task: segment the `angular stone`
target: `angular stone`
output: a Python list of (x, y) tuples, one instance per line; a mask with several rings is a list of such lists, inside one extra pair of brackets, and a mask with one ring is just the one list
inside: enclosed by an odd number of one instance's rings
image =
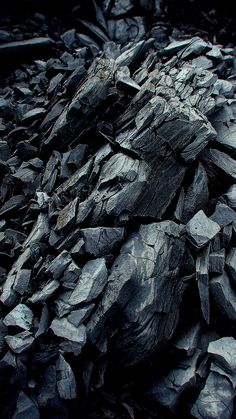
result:
[(234, 321), (236, 320), (236, 294), (231, 287), (230, 282), (226, 273), (224, 272), (223, 274), (213, 278), (210, 282), (210, 286), (211, 292), (218, 307), (222, 314), (223, 314), (231, 320)]
[(4, 319), (4, 324), (7, 326), (15, 326), (20, 328), (24, 330), (30, 330), (32, 326), (33, 322), (33, 313), (29, 307), (28, 307), (24, 304), (18, 304)]
[(79, 205), (79, 200), (80, 199), (76, 198), (72, 201), (65, 207), (61, 210), (58, 216), (56, 228), (59, 232), (63, 232), (71, 226), (72, 226), (75, 221), (77, 213), (78, 203)]
[(216, 208), (214, 214), (209, 218), (213, 221), (219, 224), (221, 228), (222, 228), (234, 222), (236, 222), (236, 213), (233, 209), (222, 203), (218, 203), (216, 206)]
[[(106, 288), (96, 310), (87, 324), (88, 337), (98, 348), (102, 349), (106, 343), (106, 338), (115, 333), (116, 337), (114, 343), (117, 352), (117, 356), (123, 365), (134, 365), (145, 359), (160, 348), (173, 335), (179, 313), (179, 306), (186, 286), (179, 276), (179, 271), (185, 247), (184, 237), (180, 236), (182, 228), (173, 222), (166, 221), (164, 222), (142, 225), (139, 230), (133, 233), (122, 247), (119, 255), (113, 264)], [(159, 330), (158, 335), (155, 330)]]
[(36, 108), (32, 110), (27, 112), (22, 118), (23, 122), (27, 123), (32, 122), (32, 121), (41, 117), (46, 113), (46, 110), (43, 108)]
[(189, 241), (196, 247), (199, 248), (203, 247), (205, 245), (217, 235), (220, 230), (220, 226), (216, 223), (208, 218), (201, 209), (187, 224), (186, 229), (188, 236)]
[(103, 290), (107, 282), (107, 270), (105, 262), (105, 259), (101, 258), (102, 259), (97, 259), (87, 262), (83, 269), (77, 284), (69, 300), (69, 304), (74, 305), (81, 303), (89, 302), (96, 298)]
[(202, 313), (203, 317), (208, 324), (209, 324), (210, 320), (210, 311), (209, 288), (209, 251), (210, 249), (208, 245), (206, 248), (202, 250), (200, 254), (198, 255), (196, 263), (196, 279), (200, 298), (201, 308)]
[(229, 189), (227, 193), (226, 192), (226, 196), (228, 200), (228, 205), (232, 208), (236, 208), (236, 185), (232, 185)]
[(19, 394), (17, 401), (16, 409), (12, 417), (12, 419), (40, 419), (40, 415), (39, 410), (35, 402), (22, 391)]
[(177, 413), (177, 409), (182, 397), (184, 392), (195, 386), (197, 379), (196, 373), (197, 369), (197, 365), (201, 352), (200, 350), (197, 350), (195, 354), (191, 358), (186, 358), (178, 363), (174, 369), (170, 371), (168, 375), (160, 379), (149, 389), (147, 394), (150, 399), (154, 400), (163, 406), (167, 408), (173, 412)]
[(57, 389), (62, 399), (69, 400), (76, 399), (77, 397), (77, 389), (75, 377), (71, 368), (68, 362), (66, 362), (63, 356), (59, 355), (56, 363), (57, 379)]
[(85, 344), (86, 340), (86, 329), (84, 325), (80, 325), (79, 327), (76, 327), (72, 324), (65, 318), (59, 319), (55, 318), (52, 322), (51, 326), (50, 327), (55, 335), (63, 339), (68, 340), (75, 343), (80, 345), (81, 347)]
[(223, 337), (210, 343), (208, 347), (208, 352), (211, 356), (214, 361), (214, 363), (221, 367), (222, 369), (227, 371), (230, 374), (235, 375), (236, 371), (236, 359), (235, 355), (236, 347), (236, 340), (232, 337)]
[(201, 323), (197, 323), (180, 332), (180, 334), (175, 338), (173, 342), (173, 346), (181, 351), (182, 351), (188, 356), (192, 356), (198, 346), (198, 342), (200, 337)]
[(191, 411), (191, 413), (195, 418), (202, 419), (208, 418), (211, 419), (217, 418), (222, 419), (231, 419), (233, 412), (233, 400), (235, 396), (235, 391), (231, 383), (228, 378), (223, 375), (214, 372), (210, 372), (203, 389), (200, 393)]
[(81, 235), (84, 241), (84, 248), (86, 253), (90, 253), (96, 257), (101, 257), (109, 254), (113, 251), (114, 247), (122, 241), (124, 237), (124, 228), (98, 227), (95, 228), (81, 229)]
[(34, 341), (34, 339), (31, 332), (26, 331), (25, 331), (13, 336), (9, 336), (9, 335), (5, 337), (6, 342), (12, 351), (17, 354), (20, 354), (25, 351), (31, 347)]
[(53, 280), (49, 281), (40, 289), (33, 294), (33, 295), (27, 300), (33, 304), (40, 303), (47, 301), (55, 292), (58, 288), (59, 288), (60, 284), (57, 280)]
[(55, 280), (57, 280), (63, 273), (67, 267), (68, 267), (72, 260), (70, 254), (65, 250), (64, 250), (52, 261), (46, 270), (45, 274), (51, 277)]
[(236, 284), (236, 248), (231, 248), (229, 253), (226, 259), (226, 264), (232, 277)]
[(218, 273), (220, 274), (224, 272), (225, 258), (225, 250), (223, 249), (217, 252), (212, 252), (209, 257), (209, 271), (213, 273)]

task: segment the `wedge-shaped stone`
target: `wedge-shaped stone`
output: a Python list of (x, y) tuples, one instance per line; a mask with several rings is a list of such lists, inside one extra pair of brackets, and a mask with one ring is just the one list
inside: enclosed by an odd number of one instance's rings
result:
[(77, 284), (68, 302), (72, 305), (76, 305), (83, 302), (83, 303), (92, 301), (102, 292), (107, 282), (107, 270), (105, 262), (105, 259), (101, 258), (102, 259), (97, 259), (87, 262), (83, 269)]
[(18, 304), (4, 319), (4, 324), (7, 326), (15, 326), (20, 328), (24, 330), (28, 330), (32, 327), (33, 321), (33, 314), (30, 308), (28, 307), (24, 304)]

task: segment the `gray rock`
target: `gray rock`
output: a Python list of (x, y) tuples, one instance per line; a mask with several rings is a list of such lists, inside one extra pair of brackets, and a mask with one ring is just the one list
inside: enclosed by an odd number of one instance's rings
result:
[(77, 344), (81, 346), (81, 347), (85, 344), (86, 340), (86, 330), (83, 324), (78, 327), (76, 327), (65, 318), (59, 319), (55, 318), (52, 322), (50, 327), (55, 335), (63, 339), (68, 340)]
[(222, 314), (223, 314), (231, 320), (234, 321), (236, 320), (236, 294), (231, 287), (229, 279), (225, 271), (223, 274), (215, 277), (210, 281), (210, 289), (216, 303), (218, 307)]
[(220, 230), (220, 226), (216, 223), (208, 218), (201, 209), (187, 224), (186, 229), (188, 236), (189, 241), (196, 247), (199, 248), (203, 247), (205, 245), (217, 235)]
[(213, 273), (218, 273), (220, 274), (224, 272), (225, 260), (225, 250), (223, 249), (217, 252), (212, 252), (209, 257), (209, 271)]
[(208, 180), (206, 172), (203, 166), (199, 164), (194, 176), (193, 182), (192, 183), (186, 192), (186, 193), (183, 205), (183, 210), (181, 220), (186, 223), (193, 217), (196, 212), (200, 210), (205, 208), (207, 203), (209, 194), (208, 191)]
[(235, 355), (236, 347), (236, 340), (232, 337), (224, 337), (219, 339), (218, 339), (210, 343), (208, 347), (208, 352), (211, 356), (212, 359), (214, 363), (224, 370), (230, 374), (235, 375), (236, 371), (236, 359)]
[(96, 257), (101, 257), (109, 254), (113, 252), (114, 247), (120, 244), (124, 237), (124, 228), (99, 227), (95, 228), (81, 229), (81, 235), (84, 241), (84, 248), (86, 253), (90, 253)]
[(232, 208), (236, 208), (236, 185), (232, 185), (229, 189), (227, 193), (226, 192), (226, 196), (228, 201), (228, 205)]
[(47, 111), (43, 108), (36, 108), (29, 111), (24, 115), (22, 119), (24, 123), (28, 123), (43, 116), (46, 112)]
[(196, 373), (197, 371), (197, 364), (201, 354), (201, 350), (197, 350), (195, 354), (191, 358), (186, 358), (178, 363), (175, 368), (172, 369), (168, 375), (158, 380), (152, 386), (148, 391), (147, 394), (150, 399), (155, 401), (172, 411), (176, 413), (178, 406), (185, 391), (186, 391), (195, 386), (197, 379)]
[(9, 336), (9, 335), (5, 337), (6, 342), (12, 351), (17, 354), (20, 354), (25, 351), (31, 347), (34, 341), (34, 339), (31, 332), (26, 331), (25, 331), (13, 336)]
[[(184, 238), (179, 236), (182, 230), (176, 223), (167, 221), (165, 222), (142, 225), (138, 231), (132, 234), (128, 240), (122, 247), (119, 255), (113, 264), (106, 288), (96, 310), (87, 325), (88, 337), (97, 347), (103, 350), (107, 337), (116, 332), (116, 338), (114, 344), (117, 350), (117, 359), (122, 360), (122, 365), (134, 365), (145, 359), (151, 354), (157, 351), (173, 334), (178, 319), (179, 309), (185, 287), (184, 283), (179, 277), (179, 267), (181, 263), (184, 251)], [(158, 335), (155, 330), (159, 330)]]
[(49, 281), (40, 289), (33, 294), (33, 295), (27, 300), (33, 304), (40, 303), (47, 301), (55, 292), (58, 288), (59, 288), (60, 284), (59, 282), (55, 280), (50, 280), (52, 281)]
[(85, 321), (86, 321), (89, 316), (95, 307), (95, 304), (90, 304), (86, 306), (86, 307), (71, 311), (71, 312), (68, 316), (68, 321), (77, 327)]
[(105, 262), (105, 259), (101, 258), (87, 262), (83, 269), (77, 284), (68, 302), (72, 305), (77, 305), (81, 303), (89, 302), (96, 298), (103, 290), (107, 282), (107, 270)]
[(203, 389), (200, 393), (191, 411), (192, 416), (199, 419), (213, 419), (217, 418), (222, 419), (231, 419), (233, 412), (233, 400), (235, 396), (235, 391), (231, 383), (228, 378), (223, 375), (214, 372), (210, 372)]
[(182, 351), (188, 356), (192, 356), (198, 346), (198, 344), (200, 336), (201, 324), (197, 323), (192, 326), (191, 326), (186, 329), (182, 330), (179, 334), (173, 341), (173, 346), (181, 351)]
[(74, 261), (73, 260), (64, 272), (63, 277), (61, 277), (60, 281), (65, 289), (74, 289), (78, 280), (79, 277), (82, 271)]
[(219, 224), (222, 229), (224, 227), (231, 223), (236, 221), (236, 214), (234, 210), (226, 205), (222, 203), (218, 203), (216, 206), (216, 208), (214, 214), (209, 218), (213, 221)]
[(204, 150), (204, 152), (203, 156), (207, 164), (211, 163), (215, 166), (220, 169), (225, 173), (231, 178), (236, 179), (236, 164), (235, 160), (225, 153), (216, 149), (210, 149), (208, 150)]
[(15, 326), (20, 328), (24, 330), (30, 330), (32, 326), (33, 322), (33, 313), (29, 307), (28, 307), (24, 304), (18, 304), (13, 310), (9, 312), (7, 316), (4, 319), (4, 324), (7, 326)]
[(75, 221), (77, 213), (78, 203), (79, 205), (79, 200), (80, 199), (76, 198), (72, 201), (65, 207), (61, 210), (58, 216), (56, 228), (59, 232), (63, 232), (71, 226), (72, 226)]
[(209, 287), (209, 254), (210, 248), (211, 247), (207, 246), (200, 252), (197, 258), (196, 263), (196, 278), (199, 294), (201, 306), (201, 309), (203, 317), (208, 324), (209, 324), (210, 320), (210, 310)]
[(70, 264), (72, 261), (70, 254), (65, 250), (64, 250), (52, 261), (46, 270), (45, 274), (51, 277), (55, 280), (56, 280), (61, 277), (61, 276), (65, 270)]
[(77, 397), (77, 387), (75, 377), (71, 368), (68, 362), (66, 362), (63, 356), (59, 355), (56, 363), (57, 379), (57, 389), (62, 399), (69, 400), (76, 399)]
[(229, 253), (226, 259), (226, 264), (233, 279), (236, 283), (236, 248), (231, 248)]
[(16, 409), (12, 417), (12, 419), (25, 419), (29, 418), (36, 419), (40, 419), (40, 415), (38, 407), (35, 402), (22, 391), (19, 394), (17, 401), (16, 408)]

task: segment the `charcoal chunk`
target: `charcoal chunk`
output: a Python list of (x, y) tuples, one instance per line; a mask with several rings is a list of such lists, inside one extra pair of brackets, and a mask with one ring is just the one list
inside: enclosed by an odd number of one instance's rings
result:
[(174, 412), (176, 412), (179, 404), (181, 400), (183, 393), (195, 385), (197, 378), (196, 374), (197, 372), (197, 363), (201, 353), (199, 349), (192, 357), (181, 360), (169, 374), (158, 381), (149, 389), (147, 394), (149, 398), (156, 401), (167, 408)]

